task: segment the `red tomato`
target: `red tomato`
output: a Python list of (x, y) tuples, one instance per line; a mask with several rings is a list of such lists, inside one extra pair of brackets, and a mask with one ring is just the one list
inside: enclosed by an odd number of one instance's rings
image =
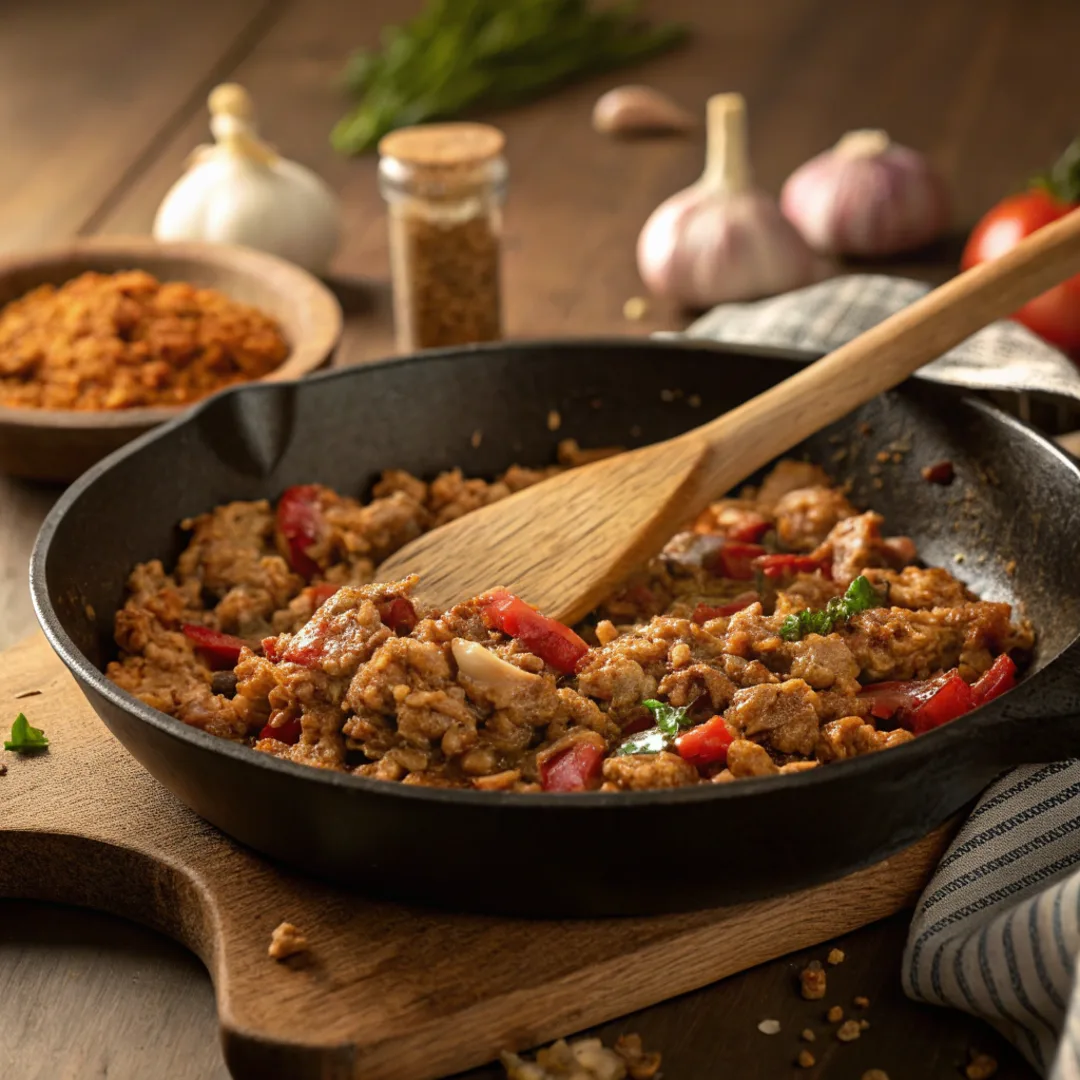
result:
[(603, 748), (590, 742), (578, 741), (556, 756), (547, 760), (540, 765), (540, 777), (543, 790), (553, 792), (572, 792), (583, 791), (598, 786), (605, 752)]
[(715, 618), (726, 617), (746, 608), (760, 599), (756, 592), (745, 592), (728, 604), (716, 606), (699, 603), (695, 608), (691, 617), (692, 621), (700, 625)]
[(734, 738), (722, 715), (717, 715), (703, 723), (692, 728), (677, 737), (675, 741), (675, 749), (683, 759), (698, 767), (703, 767), (716, 763), (726, 761), (727, 751)]
[(1017, 666), (1008, 654), (1000, 654), (989, 669), (973, 684), (972, 691), (977, 704), (981, 705), (997, 697), (1011, 689), (1016, 685)]
[(765, 555), (765, 549), (759, 544), (728, 540), (713, 556), (707, 568), (710, 572), (729, 579), (738, 580), (752, 580), (754, 575), (753, 566), (755, 559)]
[(412, 604), (407, 598), (397, 597), (390, 600), (381, 602), (377, 605), (382, 622), (396, 634), (409, 634), (418, 622), (417, 614)]
[(198, 653), (216, 670), (231, 670), (239, 660), (240, 651), (247, 643), (241, 639), (200, 625), (184, 624), (181, 629), (185, 636), (193, 642)]
[(572, 673), (588, 651), (588, 644), (569, 627), (545, 616), (519, 598), (504, 589), (497, 589), (481, 598), (485, 621), (491, 626), (517, 639), (529, 651), (563, 673)]
[(935, 693), (912, 712), (910, 720), (910, 729), (918, 735), (956, 719), (975, 708), (977, 703), (971, 687), (957, 674), (950, 674)]
[(323, 528), (323, 522), (319, 504), (319, 488), (315, 485), (299, 485), (287, 488), (279, 500), (276, 512), (276, 524), (287, 551), (290, 565), (294, 571), (309, 580), (319, 572), (319, 565), (309, 556), (308, 551), (318, 538)]
[(263, 727), (259, 735), (259, 739), (273, 739), (293, 746), (299, 741), (302, 731), (302, 723), (298, 716), (287, 721), (279, 727), (273, 727), (269, 724)]
[(823, 560), (809, 556), (790, 554), (770, 554), (761, 556), (754, 561), (754, 567), (758, 569), (767, 577), (773, 579), (780, 578), (788, 574), (794, 574), (799, 572), (812, 573), (824, 570), (825, 564)]
[[(980, 263), (998, 258), (1032, 233), (1069, 213), (1078, 203), (1060, 200), (1046, 190), (1033, 188), (1022, 193), (1005, 198), (988, 212), (978, 223), (968, 239), (961, 260), (961, 267), (966, 270)], [(1049, 342), (1067, 352), (1080, 353), (1080, 274), (1042, 294), (1015, 313), (1015, 318)]]

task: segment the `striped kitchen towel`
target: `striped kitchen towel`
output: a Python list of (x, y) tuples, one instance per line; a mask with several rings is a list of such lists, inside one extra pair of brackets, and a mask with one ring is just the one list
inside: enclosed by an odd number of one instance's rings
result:
[[(960, 831), (920, 899), (910, 931), (901, 974), (906, 993), (917, 1000), (956, 1007), (987, 1019), (1018, 1047), (1040, 1074), (1055, 1080), (1080, 1080), (1080, 988), (1075, 977), (1080, 949), (1080, 760), (1014, 769), (989, 787)], [(686, 331), (689, 337), (820, 351), (833, 349), (928, 291), (923, 283), (875, 275), (851, 275), (756, 303), (723, 305), (706, 314)], [(924, 377), (970, 388), (1052, 392), (1080, 398), (1080, 373), (1068, 359), (1013, 322), (991, 325), (923, 370)]]

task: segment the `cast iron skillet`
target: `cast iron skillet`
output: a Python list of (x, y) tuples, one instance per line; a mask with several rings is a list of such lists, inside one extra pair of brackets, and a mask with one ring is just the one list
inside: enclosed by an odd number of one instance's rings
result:
[[(100, 670), (113, 654), (112, 613), (123, 602), (125, 577), (135, 563), (156, 556), (171, 564), (182, 546), (177, 521), (231, 499), (273, 498), (287, 485), (318, 480), (344, 492), (363, 493), (385, 466), (427, 475), (458, 465), (468, 474), (491, 475), (512, 463), (550, 463), (557, 439), (574, 435), (584, 446), (640, 444), (673, 435), (765, 389), (799, 367), (792, 355), (683, 343), (591, 341), (518, 344), (425, 354), (284, 384), (229, 390), (102, 462), (69, 489), (45, 522), (32, 557), (30, 587), (46, 635), (108, 727), (143, 765), (188, 806), (232, 836), (282, 863), (374, 893), (461, 909), (550, 916), (650, 913), (760, 898), (834, 878), (894, 852), (949, 818), (1007, 766), (1070, 756), (1080, 745), (1080, 597), (1075, 566), (1080, 470), (1047, 440), (994, 408), (928, 383), (909, 382), (811, 440), (801, 449), (840, 480), (851, 479), (853, 502), (883, 511), (892, 530), (913, 536), (925, 561), (952, 568), (984, 598), (1017, 600), (1039, 629), (1038, 657), (1020, 687), (967, 717), (895, 749), (793, 776), (636, 794), (526, 795), (427, 789), (352, 777), (296, 765), (214, 738), (151, 709), (107, 682)], [(919, 467), (943, 459), (955, 462), (958, 480), (949, 488), (922, 481)], [(884, 448), (901, 452), (901, 462), (876, 462)], [(559, 431), (548, 431), (549, 411), (562, 416)]]

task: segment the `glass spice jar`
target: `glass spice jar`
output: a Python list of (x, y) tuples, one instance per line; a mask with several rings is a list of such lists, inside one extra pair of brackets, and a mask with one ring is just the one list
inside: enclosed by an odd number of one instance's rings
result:
[(380, 141), (379, 182), (388, 208), (396, 338), (401, 351), (496, 340), (502, 336), (500, 269), (501, 218), (507, 180), (503, 133), (491, 126), (474, 123), (447, 123), (414, 126), (390, 133)]

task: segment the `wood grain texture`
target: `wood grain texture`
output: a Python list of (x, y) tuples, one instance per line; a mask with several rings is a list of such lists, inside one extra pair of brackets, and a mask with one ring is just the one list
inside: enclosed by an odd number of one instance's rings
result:
[[(0, 822), (0, 896), (72, 903), (124, 915), (176, 938), (202, 958), (215, 981), (226, 1059), (238, 1077), (363, 1077), (369, 1080), (427, 1080), (490, 1060), (504, 1047), (522, 1049), (702, 986), (787, 952), (809, 946), (891, 914), (913, 902), (949, 838), (945, 828), (897, 856), (835, 883), (757, 904), (661, 918), (548, 922), (453, 915), (369, 901), (290, 875), (246, 853), (174, 800), (107, 733), (43, 638), (37, 635), (0, 656), (0, 714), (24, 711), (50, 738), (49, 752), (34, 756), (4, 755), (4, 814)], [(283, 919), (297, 924), (312, 944), (309, 955), (278, 965), (265, 955), (271, 930)]]
[(496, 586), (504, 586), (550, 615), (571, 624), (582, 618), (681, 527), (757, 469), (902, 380), (991, 322), (1006, 316), (1050, 287), (1080, 272), (1080, 209), (1022, 241), (1005, 256), (959, 275), (813, 364), (733, 410), (677, 438), (566, 472), (421, 536), (395, 553), (379, 569), (380, 580), (396, 580), (414, 572), (420, 576), (418, 596), (441, 611)]

